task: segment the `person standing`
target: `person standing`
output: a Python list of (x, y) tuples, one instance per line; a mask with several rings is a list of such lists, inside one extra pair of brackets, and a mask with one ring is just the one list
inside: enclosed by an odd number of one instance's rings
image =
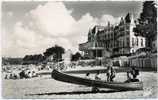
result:
[(107, 69), (107, 82), (113, 82), (113, 78), (114, 79), (116, 75), (116, 71), (115, 70), (112, 66), (108, 66)]
[(107, 78), (107, 82), (110, 82), (111, 68), (111, 66), (109, 66), (108, 65), (106, 74)]
[(116, 72), (114, 68), (112, 66), (111, 68), (111, 73), (110, 78), (110, 82), (113, 82), (114, 77), (115, 79)]

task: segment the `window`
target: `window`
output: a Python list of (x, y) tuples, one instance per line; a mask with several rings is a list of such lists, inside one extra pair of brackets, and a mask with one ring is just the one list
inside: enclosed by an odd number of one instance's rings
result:
[(104, 42), (103, 44), (104, 48), (106, 46)]
[(138, 47), (139, 40), (138, 42), (138, 38), (136, 38), (136, 44)]
[(129, 31), (130, 28), (128, 24), (126, 27), (126, 31), (127, 29)]
[(126, 31), (126, 35), (129, 35), (129, 31)]
[(122, 54), (124, 54), (124, 48), (122, 51)]
[(113, 38), (113, 34), (111, 32), (111, 38)]
[(156, 47), (154, 43), (152, 45), (153, 48)]
[(122, 41), (122, 47), (124, 47), (124, 41)]
[(116, 44), (117, 46), (118, 48), (119, 46), (119, 42), (118, 40)]
[(122, 36), (126, 35), (125, 34), (124, 30), (122, 33)]
[(98, 45), (99, 44), (95, 43), (95, 47), (98, 47)]
[(108, 43), (106, 41), (106, 48), (108, 48)]
[(132, 38), (132, 46), (134, 46), (134, 38)]
[(129, 47), (129, 37), (126, 38), (126, 44), (127, 42), (126, 46)]
[(120, 47), (120, 41), (118, 41), (118, 47)]
[(141, 39), (141, 46), (143, 46), (143, 39)]
[(122, 47), (122, 41), (120, 41), (120, 47)]

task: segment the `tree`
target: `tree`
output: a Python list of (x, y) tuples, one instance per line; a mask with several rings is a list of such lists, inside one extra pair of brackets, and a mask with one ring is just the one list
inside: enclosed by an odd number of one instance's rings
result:
[(53, 55), (53, 60), (57, 62), (58, 61), (62, 60), (62, 55), (65, 51), (65, 49), (63, 47), (56, 45), (55, 46), (50, 48), (46, 49), (47, 50), (43, 53), (46, 58), (52, 55)]
[(71, 62), (72, 61), (76, 61), (80, 59), (82, 57), (80, 53), (78, 52), (77, 52), (73, 55), (72, 56)]
[(23, 59), (24, 63), (28, 63), (31, 64), (40, 62), (44, 61), (45, 57), (41, 54), (36, 54), (34, 55), (25, 55), (25, 57)]
[(7, 65), (8, 64), (13, 65), (22, 64), (22, 58), (12, 58), (8, 57), (10, 58), (2, 57), (2, 65)]
[(24, 56), (23, 61), (27, 61), (32, 60), (32, 55), (25, 55), (25, 58)]
[(157, 20), (156, 22), (157, 18), (157, 9), (156, 9), (154, 1), (145, 1), (143, 4), (143, 10), (141, 14), (140, 13), (140, 18), (138, 20), (139, 23), (137, 24), (133, 31), (137, 33), (134, 35), (146, 37), (146, 45), (149, 47), (151, 47), (151, 43), (155, 38), (156, 36), (157, 38)]

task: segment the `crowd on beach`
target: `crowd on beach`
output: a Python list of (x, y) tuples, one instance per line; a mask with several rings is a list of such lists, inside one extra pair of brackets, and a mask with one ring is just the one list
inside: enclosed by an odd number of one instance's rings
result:
[(19, 65), (2, 65), (2, 70), (3, 78), (6, 79), (17, 79), (30, 78), (42, 76), (38, 74), (40, 73), (38, 72), (47, 71), (52, 71), (53, 69), (60, 70), (65, 70), (69, 67), (71, 68), (75, 68), (76, 64), (74, 63), (72, 63), (68, 65), (64, 64), (64, 62), (59, 62), (61, 63), (54, 63), (40, 64), (34, 65), (36, 64)]
[(41, 66), (36, 66), (36, 67), (33, 65), (5, 65), (4, 67), (3, 65), (2, 72), (5, 79), (17, 79), (30, 78), (38, 76), (37, 73), (40, 69)]
[[(75, 66), (80, 66), (85, 67), (81, 65), (83, 65), (83, 62), (78, 63), (74, 62), (73, 62), (69, 64), (65, 64), (64, 62), (59, 62), (61, 63), (53, 63), (41, 64), (35, 65), (31, 64), (27, 65), (3, 65), (2, 67), (2, 71), (4, 74), (4, 78), (7, 79), (16, 79), (31, 78), (41, 76), (37, 73), (44, 70), (51, 71), (54, 69), (58, 70), (62, 70), (62, 71), (71, 68), (69, 69), (74, 69), (78, 68)], [(112, 82), (116, 75), (116, 72), (112, 65), (112, 63), (108, 63), (107, 65), (106, 63), (107, 71), (106, 73), (107, 77), (107, 82)], [(136, 73), (135, 70), (135, 69), (136, 68), (132, 67), (133, 72), (127, 72), (127, 76), (130, 81), (132, 80), (130, 79), (136, 79), (136, 74), (135, 75), (132, 73)], [(98, 80), (100, 80), (99, 76), (100, 72), (97, 72), (96, 75), (95, 79)], [(86, 75), (87, 79), (88, 77), (90, 74), (91, 73), (87, 73)], [(88, 66), (88, 63), (84, 62), (84, 66), (86, 63)]]

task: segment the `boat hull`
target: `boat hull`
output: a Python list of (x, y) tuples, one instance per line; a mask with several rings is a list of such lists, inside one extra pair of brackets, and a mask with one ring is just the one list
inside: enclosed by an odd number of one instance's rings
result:
[(51, 77), (55, 79), (56, 80), (64, 82), (76, 84), (88, 86), (93, 87), (103, 88), (107, 88), (121, 90), (142, 90), (143, 88), (143, 83), (141, 82), (132, 82), (128, 83), (120, 82), (107, 82), (96, 80), (88, 79), (79, 77), (73, 76), (63, 73), (56, 71), (58, 70), (53, 70), (51, 74)]

